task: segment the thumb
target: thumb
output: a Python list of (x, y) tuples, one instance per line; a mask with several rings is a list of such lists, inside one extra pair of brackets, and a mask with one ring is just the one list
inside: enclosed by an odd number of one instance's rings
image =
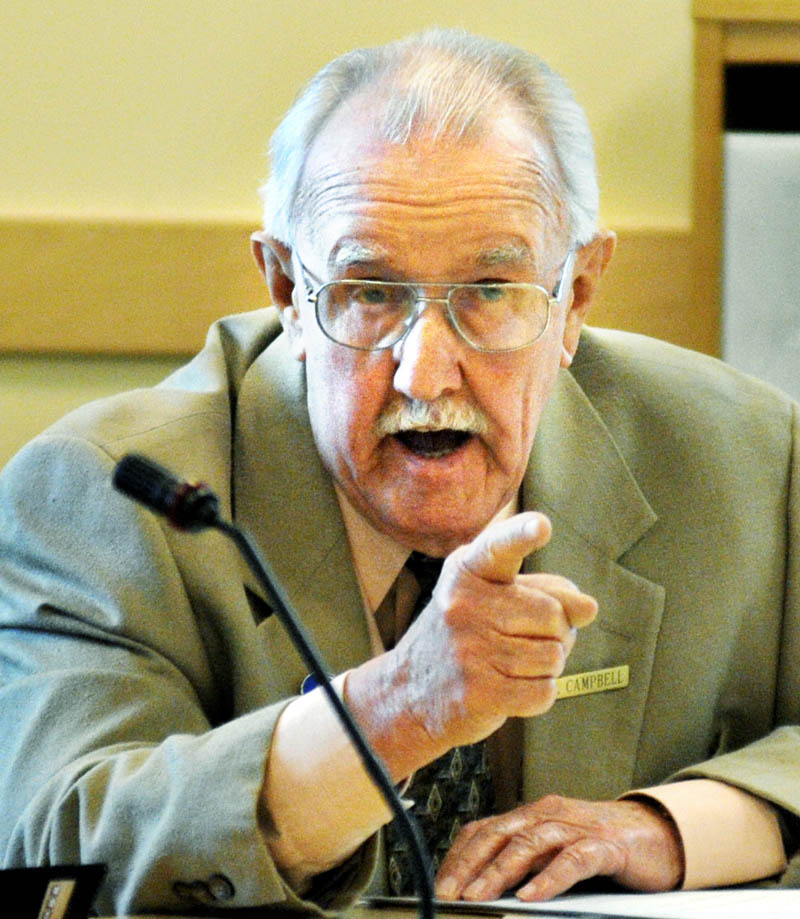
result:
[(501, 583), (511, 583), (519, 571), (522, 561), (526, 555), (545, 546), (550, 540), (552, 529), (549, 519), (543, 514), (536, 512), (525, 512), (491, 525), (466, 547), (461, 559), (463, 565), (472, 573), (486, 580)]

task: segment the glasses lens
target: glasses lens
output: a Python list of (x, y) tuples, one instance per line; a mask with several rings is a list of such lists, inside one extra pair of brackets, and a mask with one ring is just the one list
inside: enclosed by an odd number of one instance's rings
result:
[(378, 282), (345, 280), (328, 283), (321, 288), (317, 296), (317, 313), (319, 324), (327, 336), (339, 343), (352, 347), (370, 350), (388, 347), (400, 339), (405, 332), (407, 320), (413, 313), (415, 301), (414, 289), (406, 285), (392, 282)]
[(545, 290), (537, 286), (528, 284), (461, 285), (452, 289), (449, 298), (449, 305), (453, 321), (462, 335), (475, 347), (487, 350), (511, 350), (523, 347), (535, 341), (545, 331), (549, 318), (549, 298)]

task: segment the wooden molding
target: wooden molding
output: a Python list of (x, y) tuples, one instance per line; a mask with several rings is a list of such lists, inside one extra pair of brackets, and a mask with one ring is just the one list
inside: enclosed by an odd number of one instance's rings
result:
[[(763, 23), (733, 23), (726, 29), (725, 52), (725, 63), (800, 63), (800, 21), (782, 23), (778, 27), (773, 24), (766, 30)], [(800, 20), (800, 3), (797, 20)]]
[(693, 138), (694, 142), (692, 228), (692, 268), (691, 301), (695, 309), (699, 308), (711, 314), (705, 326), (708, 336), (706, 350), (717, 353), (721, 306), (721, 275), (723, 240), (723, 143), (725, 96), (725, 67), (730, 63), (800, 62), (800, 0), (694, 0), (692, 10), (695, 21), (694, 115)]
[(780, 22), (791, 21), (800, 19), (800, 0), (694, 0), (692, 7), (692, 14), (695, 19), (709, 19), (730, 21), (747, 21)]
[(715, 355), (719, 353), (716, 305), (712, 308), (693, 297), (693, 266), (692, 239), (689, 230), (629, 229), (619, 230), (617, 249), (600, 286), (598, 297), (591, 309), (588, 320), (590, 324), (636, 332), (663, 339), (681, 346)]
[[(190, 222), (0, 219), (0, 272), (6, 281), (0, 327), (0, 351), (135, 355), (190, 354), (201, 348), (209, 324), (225, 314), (258, 308), (268, 302), (267, 291), (249, 253), (250, 224), (231, 222)], [(618, 247), (589, 320), (593, 323), (645, 333), (710, 353), (716, 352), (716, 315), (692, 301), (690, 237), (688, 230), (628, 229), (620, 232)]]
[(718, 22), (696, 22), (695, 31), (695, 53), (693, 126), (694, 146), (692, 212), (693, 242), (692, 248), (693, 270), (691, 297), (693, 303), (706, 305), (713, 316), (713, 328), (708, 332), (715, 342), (719, 341), (721, 290), (720, 272), (722, 236), (723, 103), (724, 97), (724, 71), (718, 64), (721, 57), (724, 38), (723, 28)]
[(218, 317), (267, 304), (267, 290), (250, 255), (249, 234), (254, 227), (242, 223), (85, 220), (77, 219), (0, 219), (0, 271), (5, 280), (0, 328), (0, 351), (32, 351), (144, 355), (193, 353), (203, 343), (207, 327)]

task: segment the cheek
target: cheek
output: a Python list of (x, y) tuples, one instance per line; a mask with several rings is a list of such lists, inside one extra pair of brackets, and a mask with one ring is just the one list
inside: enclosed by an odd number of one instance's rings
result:
[(373, 431), (376, 417), (385, 403), (385, 374), (371, 356), (332, 344), (309, 352), (306, 363), (309, 414), (318, 448), (328, 466), (340, 470), (345, 465), (351, 467), (361, 464), (374, 447)]
[(309, 411), (313, 430), (322, 448), (326, 444), (344, 443), (347, 439), (346, 433), (352, 422), (352, 417), (356, 413), (352, 395), (353, 391), (352, 379), (338, 367), (336, 361), (314, 352), (307, 356), (306, 365)]
[(534, 355), (515, 354), (510, 366), (505, 369), (501, 385), (497, 385), (491, 392), (494, 405), (493, 416), (498, 423), (502, 432), (503, 446), (508, 462), (515, 465), (526, 463), (538, 423), (554, 384), (558, 371), (558, 354), (550, 348)]

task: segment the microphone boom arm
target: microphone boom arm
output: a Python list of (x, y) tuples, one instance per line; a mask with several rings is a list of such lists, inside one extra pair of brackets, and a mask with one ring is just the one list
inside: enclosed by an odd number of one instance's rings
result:
[(388, 804), (408, 841), (411, 864), (420, 898), (420, 914), (423, 919), (434, 919), (433, 892), (429, 857), (420, 829), (404, 806), (384, 765), (375, 753), (349, 710), (333, 687), (321, 656), (313, 640), (291, 608), (268, 565), (249, 536), (237, 526), (220, 518), (218, 498), (206, 485), (185, 483), (152, 460), (137, 454), (128, 454), (119, 461), (113, 474), (113, 484), (117, 489), (155, 512), (165, 516), (173, 526), (190, 532), (213, 527), (232, 540), (265, 593), (275, 614), (307, 667), (317, 680), (359, 755), (366, 770)]

